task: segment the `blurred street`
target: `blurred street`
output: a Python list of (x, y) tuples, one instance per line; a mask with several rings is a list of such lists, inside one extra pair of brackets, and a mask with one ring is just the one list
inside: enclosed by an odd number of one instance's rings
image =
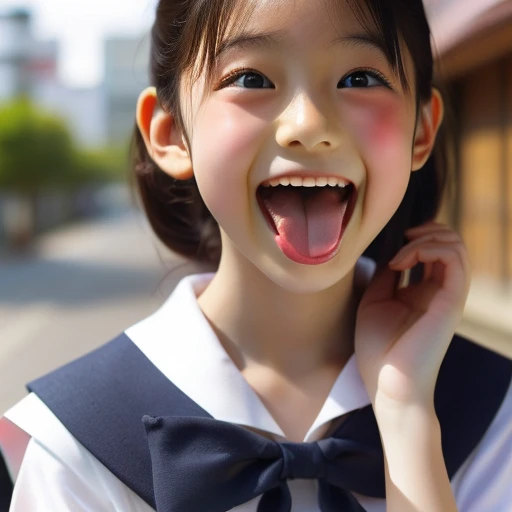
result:
[(25, 395), (25, 383), (82, 354), (104, 343), (153, 311), (160, 305), (184, 273), (183, 269), (172, 270), (179, 262), (170, 258), (169, 253), (156, 244), (141, 214), (131, 211), (126, 211), (91, 222), (66, 227), (41, 237), (33, 254), (25, 257), (0, 256), (0, 414)]

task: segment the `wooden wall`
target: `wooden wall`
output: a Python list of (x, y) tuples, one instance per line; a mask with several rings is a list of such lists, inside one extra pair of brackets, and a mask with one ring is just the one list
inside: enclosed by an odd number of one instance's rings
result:
[(512, 53), (488, 63), (457, 78), (458, 97), (456, 98), (460, 131), (458, 201), (460, 210), (458, 214), (459, 228), (469, 249), (475, 276), (488, 277), (498, 281), (509, 281), (512, 277)]

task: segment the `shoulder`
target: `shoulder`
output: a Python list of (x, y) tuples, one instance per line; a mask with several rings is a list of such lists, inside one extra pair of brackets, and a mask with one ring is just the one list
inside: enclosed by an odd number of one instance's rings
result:
[(34, 393), (30, 394), (9, 410), (1, 420), (9, 431), (10, 438), (24, 439), (27, 446), (30, 439), (34, 439), (56, 457), (67, 462), (72, 467), (79, 467), (83, 457), (83, 449), (64, 426), (46, 405)]
[[(71, 434), (53, 413), (41, 400), (37, 395), (31, 393), (8, 411), (0, 421), (4, 426), (4, 431), (7, 435), (0, 442), (6, 447), (5, 451), (7, 455), (9, 465), (16, 481), (18, 475), (24, 459), (31, 445), (37, 444), (47, 455), (47, 459), (54, 459), (58, 460), (71, 471), (78, 475), (89, 476), (92, 467), (99, 465)], [(13, 440), (18, 447), (16, 450), (9, 450), (13, 445)]]
[(14, 510), (70, 510), (79, 503), (87, 510), (131, 510), (143, 512), (151, 510), (146, 504), (120, 481), (77, 441), (47, 406), (32, 392), (7, 412), (0, 420), (0, 442), (15, 483), (15, 488), (12, 506)]

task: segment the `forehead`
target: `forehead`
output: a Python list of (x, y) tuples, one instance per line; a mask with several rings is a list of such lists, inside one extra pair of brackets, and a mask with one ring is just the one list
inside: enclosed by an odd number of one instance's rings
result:
[[(271, 33), (281, 37), (282, 41), (286, 43), (286, 38), (295, 35), (310, 36), (315, 34), (328, 35), (355, 32), (368, 31), (368, 26), (363, 26), (355, 14), (348, 0), (241, 0), (235, 8), (233, 12), (232, 22), (226, 34), (226, 38), (232, 38), (241, 33)], [(245, 13), (242, 17), (238, 16), (241, 12)]]

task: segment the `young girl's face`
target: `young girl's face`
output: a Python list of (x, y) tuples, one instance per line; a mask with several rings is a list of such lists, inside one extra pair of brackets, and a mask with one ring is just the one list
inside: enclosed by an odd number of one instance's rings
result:
[[(232, 34), (224, 41), (211, 84), (203, 77), (192, 86), (192, 101), (183, 103), (185, 126), (189, 138), (195, 176), (202, 198), (221, 227), (224, 257), (231, 263), (249, 261), (273, 281), (290, 290), (303, 293), (319, 291), (335, 284), (351, 270), (360, 255), (386, 224), (398, 207), (405, 193), (413, 164), (413, 143), (416, 121), (416, 101), (414, 96), (413, 67), (406, 51), (406, 69), (411, 87), (405, 91), (378, 43), (359, 23), (348, 4), (340, 1), (334, 16), (324, 3), (308, 0), (254, 0), (255, 7), (241, 33)], [(265, 186), (274, 179), (316, 187)]]

